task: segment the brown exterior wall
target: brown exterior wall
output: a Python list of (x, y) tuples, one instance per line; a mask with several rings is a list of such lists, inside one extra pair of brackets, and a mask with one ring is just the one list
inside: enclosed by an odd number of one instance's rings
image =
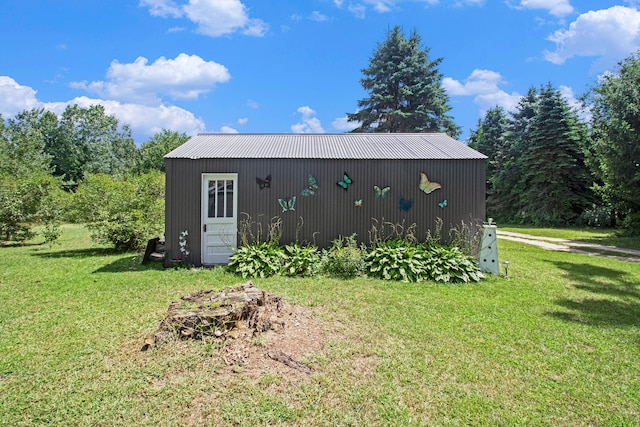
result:
[[(201, 237), (201, 173), (238, 173), (238, 223), (248, 214), (253, 221), (261, 222), (265, 231), (271, 218), (278, 216), (282, 219), (283, 229), (282, 244), (296, 241), (296, 228), (301, 218), (305, 221), (297, 237), (299, 242), (310, 242), (326, 248), (334, 238), (356, 233), (358, 240), (368, 243), (373, 218), (394, 223), (417, 224), (417, 237), (422, 240), (429, 229), (433, 230), (437, 217), (442, 218), (445, 232), (462, 220), (485, 219), (485, 160), (347, 160), (297, 159), (166, 159), (166, 239), (167, 261), (178, 254), (178, 234), (184, 230), (189, 230), (190, 263), (200, 265)], [(426, 195), (419, 188), (420, 172), (426, 173), (430, 180), (439, 182), (443, 188)], [(316, 196), (303, 197), (299, 194), (307, 185), (309, 173), (315, 177), (320, 187)], [(295, 211), (282, 212), (278, 198), (288, 199), (296, 195)], [(415, 201), (408, 213), (398, 209), (398, 196)], [(264, 178), (268, 175), (272, 176), (271, 187), (261, 190), (256, 183), (256, 177)], [(385, 198), (375, 198), (374, 185), (392, 188)], [(345, 171), (353, 181), (346, 191), (336, 184), (343, 176)], [(354, 199), (362, 199), (362, 207), (354, 207)], [(447, 199), (445, 209), (438, 205)]]

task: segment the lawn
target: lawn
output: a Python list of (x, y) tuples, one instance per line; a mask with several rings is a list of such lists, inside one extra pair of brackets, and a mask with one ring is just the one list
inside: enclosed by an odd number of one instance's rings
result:
[[(140, 254), (121, 254), (91, 242), (87, 231), (78, 226), (65, 226), (61, 245), (50, 248), (37, 242), (0, 249), (0, 426), (53, 425), (65, 426), (282, 425), (608, 425), (640, 425), (640, 264), (577, 254), (552, 252), (514, 242), (499, 240), (500, 258), (510, 262), (509, 279), (492, 277), (479, 283), (459, 285), (393, 283), (363, 278), (353, 280), (276, 278), (254, 280), (256, 286), (308, 307), (339, 332), (326, 342), (324, 350), (305, 359), (316, 373), (302, 380), (266, 370), (258, 379), (246, 376), (241, 369), (234, 375), (219, 375), (221, 368), (212, 354), (217, 350), (205, 342), (174, 342), (140, 353), (144, 339), (157, 328), (170, 302), (189, 292), (201, 289), (218, 289), (243, 281), (221, 270), (162, 269), (158, 264), (140, 266)], [(574, 238), (572, 232), (557, 232), (554, 236)]]

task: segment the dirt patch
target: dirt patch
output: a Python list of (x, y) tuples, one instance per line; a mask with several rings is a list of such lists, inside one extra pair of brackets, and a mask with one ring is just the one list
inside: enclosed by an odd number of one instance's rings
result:
[(241, 372), (255, 378), (267, 372), (282, 374), (294, 381), (306, 378), (314, 372), (310, 357), (322, 351), (329, 327), (308, 308), (291, 304), (279, 297), (254, 287), (252, 281), (220, 291), (199, 291), (185, 296), (171, 304), (157, 332), (145, 342), (142, 351), (169, 341), (182, 340), (203, 340), (217, 349), (214, 356), (222, 367), (218, 372), (223, 376)]

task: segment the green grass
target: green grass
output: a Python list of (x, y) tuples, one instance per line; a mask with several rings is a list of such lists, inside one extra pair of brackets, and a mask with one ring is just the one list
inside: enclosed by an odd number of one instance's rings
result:
[[(138, 254), (121, 254), (91, 243), (84, 228), (66, 225), (60, 246), (31, 245), (0, 247), (0, 426), (55, 425), (61, 426), (284, 425), (625, 425), (640, 425), (640, 264), (575, 254), (551, 252), (527, 245), (500, 240), (500, 259), (510, 260), (509, 279), (492, 277), (480, 283), (454, 285), (393, 283), (363, 278), (350, 280), (282, 278), (255, 279), (255, 285), (312, 308), (341, 331), (328, 341), (324, 352), (307, 358), (316, 373), (302, 384), (271, 371), (254, 380), (241, 373), (220, 378), (210, 344), (181, 342), (139, 352), (145, 337), (155, 332), (170, 302), (191, 291), (223, 287), (243, 281), (220, 270), (161, 269), (157, 264), (141, 266)], [(575, 238), (576, 231), (555, 231), (557, 237)]]
[(514, 225), (502, 225), (498, 224), (498, 230), (517, 232), (537, 236), (560, 238), (579, 241), (587, 243), (594, 243), (603, 245), (616, 246), (624, 248), (640, 250), (640, 237), (636, 237), (620, 236), (616, 230), (610, 229), (582, 228), (566, 228), (558, 229), (542, 227), (538, 227)]

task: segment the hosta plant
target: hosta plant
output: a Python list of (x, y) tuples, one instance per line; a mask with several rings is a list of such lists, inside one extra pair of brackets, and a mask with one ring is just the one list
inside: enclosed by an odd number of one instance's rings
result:
[(407, 282), (417, 282), (428, 279), (425, 268), (425, 252), (422, 247), (413, 245), (401, 240), (379, 242), (373, 247), (368, 250), (364, 257), (364, 262), (365, 270), (369, 276), (387, 280), (399, 280)]
[(256, 243), (240, 246), (230, 258), (227, 266), (227, 270), (233, 273), (242, 275), (243, 278), (252, 277), (256, 277), (265, 278), (277, 274), (280, 270), (285, 257), (283, 249), (271, 243)]
[(476, 262), (473, 258), (465, 254), (457, 247), (430, 246), (425, 249), (425, 269), (429, 278), (437, 282), (463, 282), (480, 281), (482, 277)]
[(318, 269), (318, 265), (320, 258), (317, 247), (313, 246), (304, 246), (296, 243), (289, 245), (285, 245), (284, 250), (284, 256), (281, 269), (281, 274), (288, 276), (312, 276)]

